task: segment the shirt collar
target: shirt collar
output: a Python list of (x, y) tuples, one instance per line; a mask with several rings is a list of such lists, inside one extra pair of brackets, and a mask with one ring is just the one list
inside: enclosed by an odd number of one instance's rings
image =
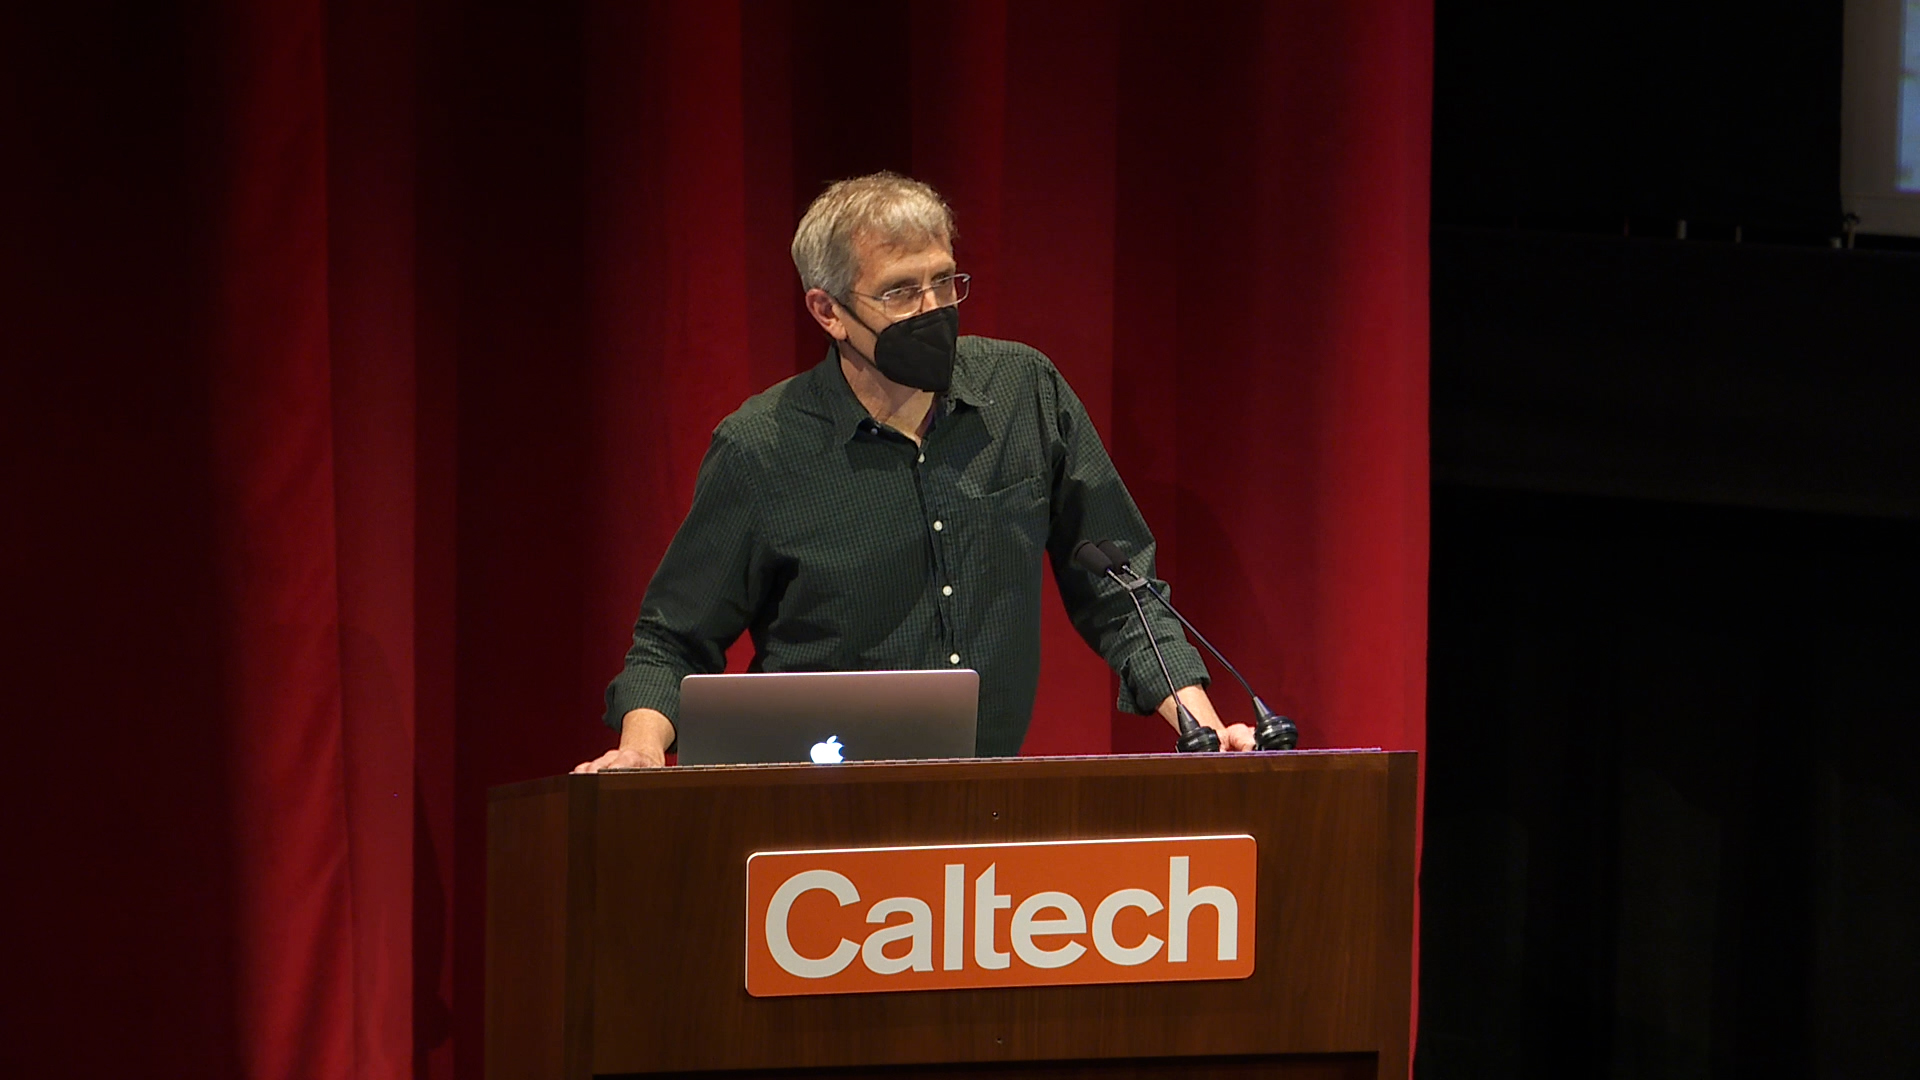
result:
[[(805, 411), (829, 422), (833, 430), (851, 439), (872, 419), (848, 384), (841, 370), (837, 350), (830, 344), (825, 357), (807, 374), (813, 390), (813, 406)], [(950, 389), (936, 399), (937, 416), (949, 416), (956, 406), (979, 408), (992, 405), (993, 401), (982, 389), (982, 374), (969, 359), (971, 351), (963, 337), (958, 352)]]
[(986, 373), (978, 368), (974, 358), (974, 351), (968, 344), (969, 339), (962, 337), (958, 346), (955, 368), (950, 389), (946, 396), (956, 403), (975, 408), (982, 408), (993, 405), (993, 400), (985, 391)]

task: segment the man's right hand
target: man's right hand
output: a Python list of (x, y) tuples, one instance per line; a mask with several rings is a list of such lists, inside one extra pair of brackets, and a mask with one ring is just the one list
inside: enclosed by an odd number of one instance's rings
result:
[(577, 765), (572, 771), (576, 773), (593, 773), (608, 769), (645, 768), (660, 767), (665, 764), (664, 754), (656, 750), (616, 748), (592, 760)]
[(573, 773), (592, 773), (612, 768), (658, 768), (665, 764), (665, 750), (674, 742), (675, 730), (671, 721), (657, 710), (642, 708), (630, 711), (623, 718), (622, 733), (619, 747), (574, 768)]

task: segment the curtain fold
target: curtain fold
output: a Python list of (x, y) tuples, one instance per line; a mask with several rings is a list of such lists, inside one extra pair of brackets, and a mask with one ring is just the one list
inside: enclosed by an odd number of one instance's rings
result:
[(226, 8), (209, 18), (214, 181), (209, 187), (212, 280), (207, 305), (211, 416), (215, 551), (220, 580), (221, 701), (229, 758), (236, 934), (239, 1056), (247, 1076), (351, 1069), (356, 1058), (356, 931), (363, 913), (355, 902), (345, 733), (329, 313), (325, 10), (316, 2), (277, 9)]

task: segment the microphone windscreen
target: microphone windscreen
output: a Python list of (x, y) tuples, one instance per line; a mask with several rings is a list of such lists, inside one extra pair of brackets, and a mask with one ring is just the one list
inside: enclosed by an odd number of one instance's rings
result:
[(1076, 565), (1095, 574), (1104, 574), (1112, 567), (1113, 561), (1109, 555), (1102, 551), (1100, 546), (1091, 541), (1084, 541), (1074, 550), (1072, 558)]
[(1128, 556), (1111, 540), (1101, 540), (1095, 545), (1106, 559), (1108, 565), (1127, 567), (1128, 563)]

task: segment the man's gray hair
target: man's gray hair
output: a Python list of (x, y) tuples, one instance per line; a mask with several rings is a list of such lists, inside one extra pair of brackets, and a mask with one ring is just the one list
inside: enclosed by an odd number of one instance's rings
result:
[(804, 289), (820, 288), (844, 303), (859, 271), (855, 246), (858, 236), (865, 234), (886, 245), (917, 249), (938, 241), (951, 247), (955, 232), (952, 210), (931, 186), (888, 171), (835, 182), (816, 198), (798, 225), (790, 250)]

